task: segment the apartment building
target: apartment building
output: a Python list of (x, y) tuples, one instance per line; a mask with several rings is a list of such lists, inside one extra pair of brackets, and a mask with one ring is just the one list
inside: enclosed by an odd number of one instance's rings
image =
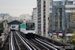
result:
[(36, 35), (38, 33), (37, 24), (37, 8), (33, 8), (32, 16), (32, 20), (35, 22), (36, 26)]
[(50, 5), (49, 9), (50, 7), (49, 16), (49, 22), (50, 20), (49, 25), (49, 32), (52, 32), (53, 30), (60, 31), (65, 31), (65, 28), (69, 29), (68, 32), (70, 32), (70, 27), (75, 27), (75, 20), (74, 22), (75, 18), (74, 16), (75, 10), (75, 1), (73, 0), (50, 0)]
[(20, 18), (19, 16), (20, 20), (26, 21), (27, 20), (31, 20), (31, 15), (27, 14), (22, 14), (21, 16), (20, 14)]
[(40, 35), (48, 37), (48, 23), (49, 11), (49, 4), (50, 0), (37, 0), (37, 12), (38, 20), (37, 18), (38, 22), (37, 21), (38, 25), (37, 28), (38, 26), (38, 34), (40, 34)]

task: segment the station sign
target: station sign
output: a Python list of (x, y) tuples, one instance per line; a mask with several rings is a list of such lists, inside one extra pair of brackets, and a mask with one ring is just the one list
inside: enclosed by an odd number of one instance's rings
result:
[(63, 36), (63, 33), (58, 33), (58, 36)]

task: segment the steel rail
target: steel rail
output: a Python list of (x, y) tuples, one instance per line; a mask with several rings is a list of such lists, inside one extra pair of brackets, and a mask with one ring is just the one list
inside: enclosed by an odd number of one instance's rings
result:
[(48, 50), (50, 50), (48, 48), (41, 44), (32, 39), (34, 41), (40, 45)]
[(42, 43), (55, 50), (56, 50), (58, 49), (46, 43), (44, 43), (44, 42), (39, 40), (35, 38), (36, 40)]
[[(42, 50), (40, 48), (35, 45), (33, 44), (35, 43), (30, 43), (32, 44), (37, 48), (39, 49), (37, 50)], [(31, 41), (30, 39), (29, 41)]]
[(15, 41), (19, 49), (20, 50), (21, 50), (21, 49), (17, 40), (15, 35), (14, 34), (15, 40)]
[[(28, 40), (23, 38), (29, 45), (30, 43), (30, 46), (34, 46), (29, 42), (27, 41)], [(34, 50), (36, 50), (36, 48), (32, 47)]]
[(16, 33), (22, 41), (24, 45), (29, 49), (27, 50), (32, 50), (32, 48), (22, 39), (21, 35), (19, 35), (16, 31)]
[(29, 44), (34, 50), (35, 50), (39, 49), (35, 47), (32, 43), (27, 40), (29, 39), (24, 38), (21, 36), (24, 41), (25, 39), (25, 42)]
[(15, 50), (13, 39), (13, 34), (11, 30), (11, 50)]
[(45, 40), (38, 38), (36, 39), (40, 39), (38, 40), (42, 41), (52, 46), (61, 50), (62, 50), (64, 49), (51, 43)]

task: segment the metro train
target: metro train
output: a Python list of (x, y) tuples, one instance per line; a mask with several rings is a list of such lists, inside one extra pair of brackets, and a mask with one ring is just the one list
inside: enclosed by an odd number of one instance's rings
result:
[(36, 27), (35, 23), (32, 21), (26, 21), (26, 22), (20, 25), (20, 32), (23, 32), (24, 33), (26, 38), (34, 38), (35, 31)]
[(19, 25), (11, 25), (10, 29), (16, 31), (14, 30), (19, 30)]
[(26, 34), (31, 33), (33, 33), (34, 35), (35, 31), (35, 27), (36, 27), (34, 22), (27, 22), (20, 25), (20, 31)]
[(26, 38), (34, 38), (34, 37), (36, 26), (35, 22), (31, 21), (27, 21), (23, 23), (18, 26), (14, 25), (11, 26), (11, 30), (18, 30), (23, 33), (24, 33)]

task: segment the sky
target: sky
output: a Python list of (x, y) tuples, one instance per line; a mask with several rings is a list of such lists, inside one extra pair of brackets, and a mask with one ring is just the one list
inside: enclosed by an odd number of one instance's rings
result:
[(7, 13), (11, 15), (12, 16), (19, 16), (23, 14), (30, 14), (31, 16), (33, 8), (35, 8), (37, 5), (37, 0), (0, 0), (0, 13)]

